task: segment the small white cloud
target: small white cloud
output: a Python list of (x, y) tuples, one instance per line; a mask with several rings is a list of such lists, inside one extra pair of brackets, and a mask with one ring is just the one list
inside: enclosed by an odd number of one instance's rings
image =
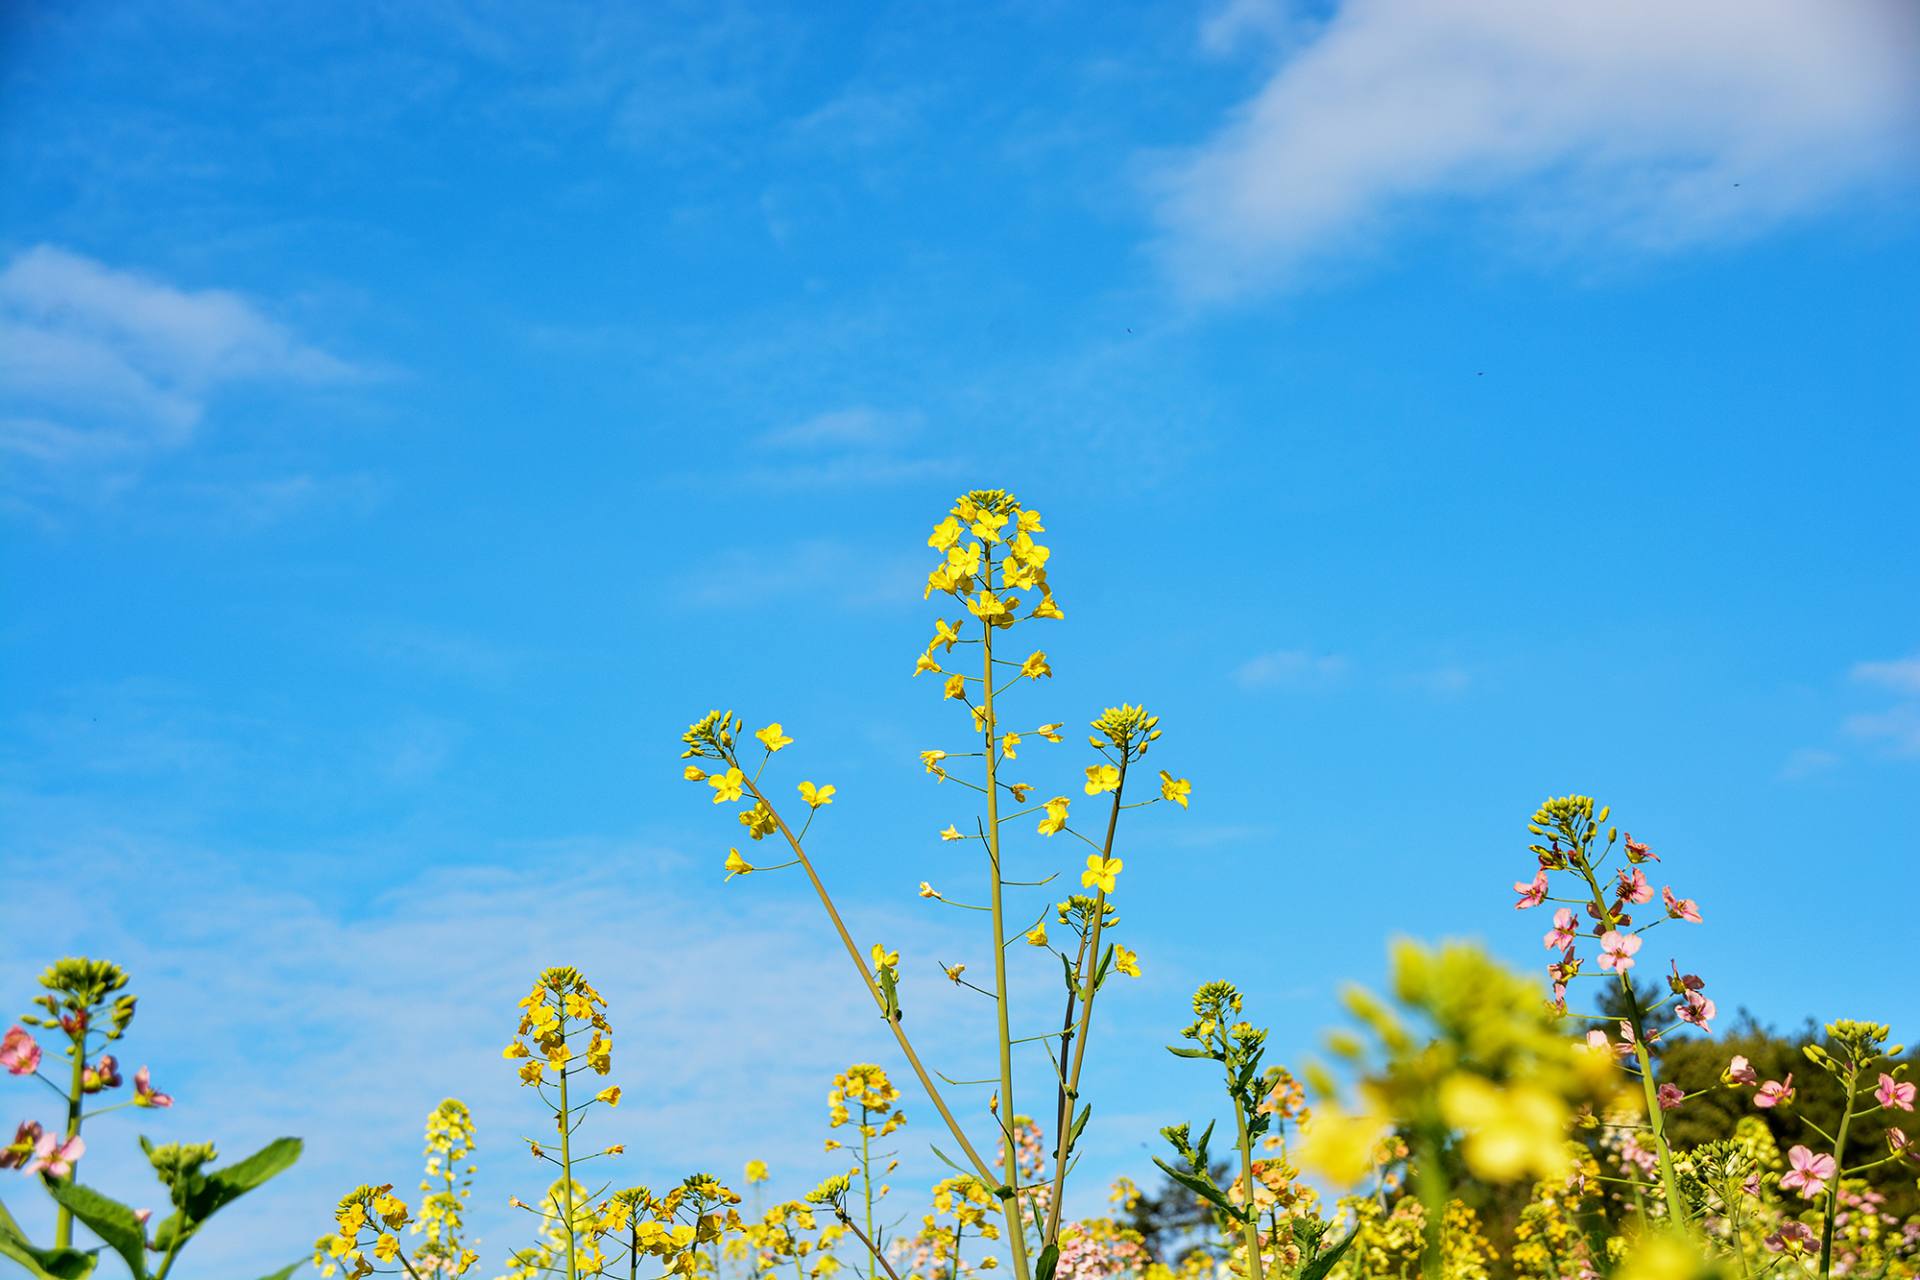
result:
[(1895, 754), (1901, 756), (1920, 755), (1920, 702), (1899, 705), (1879, 712), (1861, 713), (1850, 716), (1843, 723), (1844, 731), (1855, 737), (1882, 744)]
[(850, 608), (886, 607), (918, 601), (927, 566), (921, 559), (895, 554), (875, 554), (838, 539), (809, 539), (772, 549), (733, 548), (711, 556), (678, 579), (673, 599), (683, 606), (697, 609), (758, 610), (770, 601), (826, 592), (839, 605)]
[[(1912, 178), (1920, 113), (1920, 10), (1905, 0), (1621, 1), (1542, 8), (1529, 0), (1345, 0), (1308, 41), (1291, 44), (1270, 80), (1216, 134), (1165, 173), (1162, 207), (1167, 258), (1180, 284), (1195, 296), (1223, 296), (1286, 280), (1312, 259), (1371, 248), (1422, 207), (1445, 200), (1476, 199), (1562, 245), (1594, 240), (1653, 251), (1751, 235), (1870, 185)], [(1238, 0), (1207, 19), (1201, 43), (1217, 49), (1274, 17), (1270, 5)]]
[(1920, 653), (1901, 659), (1855, 663), (1849, 674), (1853, 680), (1883, 686), (1899, 692), (1920, 695)]
[(1784, 781), (1800, 781), (1830, 772), (1839, 766), (1841, 758), (1837, 753), (1819, 748), (1801, 748), (1791, 753), (1779, 771), (1779, 778)]
[(191, 440), (215, 394), (223, 387), (242, 382), (332, 383), (357, 376), (353, 366), (300, 339), (237, 293), (219, 289), (187, 290), (53, 246), (40, 245), (17, 254), (0, 273), (0, 411), (0, 452), (48, 471), (135, 461), (156, 451), (180, 448)]
[(1273, 651), (1259, 655), (1242, 664), (1234, 673), (1234, 678), (1243, 688), (1258, 689), (1311, 690), (1325, 688), (1339, 682), (1347, 673), (1350, 664), (1345, 657), (1335, 654), (1317, 654), (1304, 649)]
[(819, 413), (799, 421), (767, 431), (759, 437), (759, 443), (773, 448), (797, 450), (828, 448), (884, 449), (897, 447), (915, 435), (921, 427), (921, 415), (914, 412), (888, 412), (865, 406), (857, 406)]
[(1448, 699), (1461, 696), (1471, 687), (1473, 680), (1472, 673), (1462, 666), (1448, 664), (1417, 672), (1407, 678), (1407, 684), (1435, 698)]
[(925, 421), (918, 411), (890, 411), (861, 405), (826, 411), (767, 431), (757, 437), (758, 454), (774, 453), (787, 456), (750, 469), (741, 479), (757, 487), (789, 490), (804, 489), (868, 488), (927, 480), (957, 473), (961, 465), (951, 457), (923, 452), (915, 448)]

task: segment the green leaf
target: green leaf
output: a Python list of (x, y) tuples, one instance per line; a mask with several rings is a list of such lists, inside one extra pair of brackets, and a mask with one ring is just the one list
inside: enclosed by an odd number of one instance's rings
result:
[(1053, 1280), (1059, 1258), (1058, 1244), (1050, 1241), (1041, 1252), (1036, 1262), (1034, 1272), (1034, 1280)]
[(231, 1165), (206, 1173), (203, 1185), (189, 1194), (186, 1205), (187, 1217), (195, 1227), (207, 1220), (222, 1207), (264, 1183), (293, 1165), (302, 1152), (303, 1144), (298, 1138), (280, 1138), (250, 1156)]
[(930, 1145), (930, 1149), (934, 1155), (951, 1168), (966, 1176), (973, 1176), (973, 1172), (963, 1167), (951, 1159), (936, 1146)]
[(126, 1262), (134, 1280), (145, 1280), (147, 1274), (145, 1263), (146, 1232), (133, 1209), (91, 1188), (69, 1181), (54, 1181), (47, 1185), (52, 1198), (97, 1235)]
[(1085, 1104), (1070, 1129), (1066, 1146), (1070, 1152), (1078, 1140), (1080, 1134), (1089, 1120), (1091, 1112), (1091, 1104)]
[(1242, 1211), (1228, 1200), (1225, 1196), (1211, 1181), (1174, 1167), (1156, 1156), (1153, 1161), (1173, 1180), (1193, 1191), (1217, 1206), (1235, 1221), (1240, 1221)]
[(1205, 1049), (1197, 1048), (1184, 1048), (1176, 1046), (1167, 1046), (1169, 1052), (1180, 1057), (1192, 1059), (1202, 1059), (1212, 1056)]
[(1323, 1280), (1357, 1238), (1359, 1228), (1357, 1224), (1352, 1231), (1337, 1244), (1320, 1252), (1301, 1268), (1295, 1280)]
[(97, 1252), (67, 1248), (41, 1249), (31, 1244), (3, 1205), (0, 1205), (0, 1256), (11, 1260), (21, 1266), (33, 1280), (86, 1280), (97, 1264)]
[(297, 1271), (308, 1264), (309, 1259), (302, 1258), (260, 1279), (263, 1280), (288, 1280)]

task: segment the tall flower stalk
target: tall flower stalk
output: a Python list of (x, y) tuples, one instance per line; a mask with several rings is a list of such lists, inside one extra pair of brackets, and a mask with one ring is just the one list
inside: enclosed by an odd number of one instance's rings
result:
[[(1590, 1043), (1633, 1061), (1646, 1113), (1668, 1220), (1677, 1230), (1686, 1227), (1690, 1218), (1667, 1132), (1652, 1052), (1649, 1013), (1676, 999), (1680, 1019), (1708, 1031), (1715, 1009), (1700, 978), (1675, 971), (1669, 998), (1647, 1007), (1631, 975), (1646, 932), (1669, 919), (1698, 923), (1703, 919), (1696, 902), (1678, 897), (1669, 885), (1662, 888), (1663, 912), (1635, 928), (1630, 908), (1651, 902), (1655, 893), (1642, 866), (1658, 859), (1649, 846), (1606, 826), (1610, 810), (1586, 796), (1573, 795), (1546, 800), (1529, 821), (1538, 868), (1532, 880), (1515, 883), (1517, 909), (1529, 909), (1550, 901), (1572, 905), (1559, 907), (1543, 943), (1561, 957), (1549, 967), (1556, 1011), (1565, 1014), (1568, 983), (1583, 974), (1585, 958), (1578, 953), (1578, 939), (1590, 935), (1597, 944), (1596, 968), (1616, 981), (1623, 1010), (1617, 1042), (1597, 1027), (1586, 1034)], [(1573, 878), (1575, 896), (1563, 897), (1552, 894), (1551, 872)], [(1603, 879), (1617, 846), (1622, 857), (1610, 885)], [(1609, 1021), (1599, 1014), (1575, 1014), (1592, 1022)], [(1589, 926), (1579, 926), (1575, 906), (1589, 918)]]
[[(1009, 978), (1009, 946), (1021, 938), (1047, 949), (1046, 910), (1024, 932), (1013, 916), (1012, 891), (1051, 880), (1018, 880), (1008, 875), (1007, 823), (1038, 812), (1041, 836), (1070, 831), (1066, 796), (1030, 805), (1034, 784), (1008, 779), (1026, 738), (1059, 743), (1060, 723), (1015, 730), (1005, 727), (1006, 700), (1021, 685), (1052, 677), (1043, 649), (1018, 659), (1005, 656), (1014, 626), (1063, 618), (1047, 577), (1051, 551), (1033, 538), (1044, 530), (1040, 514), (1002, 490), (980, 490), (960, 497), (927, 540), (941, 558), (928, 577), (925, 596), (941, 594), (964, 606), (962, 617), (936, 619), (934, 636), (916, 660), (914, 674), (939, 675), (944, 698), (961, 704), (971, 717), (972, 749), (923, 751), (920, 759), (927, 774), (981, 795), (984, 811), (966, 832), (952, 822), (939, 834), (946, 841), (977, 841), (985, 855), (985, 903), (955, 902), (923, 881), (920, 896), (987, 915), (992, 985), (979, 986), (964, 977), (965, 964), (941, 965), (945, 977), (993, 1001), (994, 1094), (989, 1104), (1002, 1154), (989, 1161), (958, 1118), (901, 1023), (899, 952), (879, 943), (863, 949), (855, 940), (804, 842), (812, 823), (837, 794), (835, 787), (802, 780), (797, 787), (806, 811), (795, 827), (774, 803), (763, 779), (770, 760), (793, 742), (778, 721), (751, 735), (763, 748), (759, 760), (744, 764), (745, 722), (731, 712), (712, 711), (683, 734), (686, 779), (710, 786), (714, 803), (744, 803), (739, 819), (751, 841), (778, 835), (792, 856), (784, 862), (757, 866), (734, 848), (725, 862), (728, 878), (799, 866), (912, 1071), (960, 1150), (959, 1170), (979, 1178), (999, 1199), (1016, 1280), (1047, 1280), (1057, 1259), (1061, 1196), (1076, 1142), (1090, 1113), (1078, 1100), (1095, 995), (1108, 972), (1139, 973), (1137, 957), (1102, 941), (1114, 921), (1106, 901), (1123, 866), (1114, 844), (1123, 786), (1125, 772), (1159, 735), (1157, 720), (1138, 707), (1114, 708), (1092, 723), (1102, 763), (1086, 768), (1088, 796), (1114, 795), (1103, 843), (1072, 832), (1093, 847), (1081, 885), (1099, 890), (1092, 899), (1071, 898), (1051, 909), (1078, 934), (1073, 958), (1061, 952), (1069, 1002), (1059, 1030), (1017, 1036)], [(1019, 1049), (1029, 1043), (1045, 1047), (1058, 1106), (1051, 1181), (1026, 1185), (1014, 1135)], [(1161, 795), (1141, 803), (1188, 802), (1189, 784), (1163, 772)], [(947, 668), (957, 647), (979, 645), (977, 674)], [(1025, 1226), (1030, 1217), (1038, 1223), (1038, 1254), (1033, 1256)], [(961, 776), (962, 761), (979, 761), (975, 776)]]

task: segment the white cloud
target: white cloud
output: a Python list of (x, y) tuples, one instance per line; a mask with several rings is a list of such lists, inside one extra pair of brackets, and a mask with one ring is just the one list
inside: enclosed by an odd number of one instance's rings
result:
[(1920, 701), (1893, 706), (1883, 711), (1855, 714), (1844, 720), (1843, 727), (1848, 734), (1862, 739), (1881, 743), (1895, 754), (1905, 756), (1920, 755)]
[(355, 376), (353, 366), (301, 340), (238, 293), (219, 289), (187, 290), (53, 246), (41, 245), (19, 253), (0, 272), (0, 410), (0, 452), (48, 468), (123, 462), (190, 442), (213, 396), (224, 386), (246, 382), (329, 383)]
[(1841, 757), (1835, 752), (1818, 748), (1800, 748), (1791, 753), (1781, 767), (1778, 777), (1783, 781), (1801, 781), (1831, 772), (1841, 764)]
[(1322, 689), (1339, 682), (1347, 673), (1350, 664), (1345, 657), (1335, 654), (1317, 654), (1305, 649), (1268, 651), (1245, 662), (1234, 673), (1235, 680), (1244, 688), (1301, 690)]
[[(1312, 38), (1291, 48), (1264, 87), (1214, 137), (1169, 170), (1164, 191), (1165, 251), (1180, 284), (1198, 296), (1220, 296), (1287, 279), (1313, 258), (1369, 248), (1423, 201), (1483, 199), (1547, 237), (1658, 249), (1752, 234), (1869, 183), (1912, 174), (1920, 109), (1920, 10), (1901, 0), (1696, 0), (1680, 5), (1634, 0), (1542, 6), (1529, 0), (1347, 0)], [(1200, 38), (1216, 49), (1271, 16), (1267, 5), (1234, 2), (1210, 18)]]
[(827, 447), (852, 448), (883, 448), (895, 446), (910, 438), (920, 429), (921, 417), (916, 413), (890, 413), (864, 405), (819, 413), (803, 420), (770, 430), (759, 437), (759, 443), (775, 448), (799, 450)]
[[(34, 843), (36, 857), (81, 859), (107, 888), (76, 913), (60, 883), (26, 860), (1, 862), (25, 926), (0, 939), (0, 967), (17, 1002), (48, 957), (70, 952), (112, 957), (131, 971), (141, 1010), (122, 1052), (128, 1063), (152, 1062), (155, 1082), (178, 1098), (169, 1113), (104, 1118), (89, 1129), (89, 1181), (140, 1203), (153, 1191), (132, 1136), (213, 1141), (231, 1159), (284, 1132), (306, 1137), (301, 1164), (195, 1241), (194, 1269), (212, 1274), (297, 1256), (341, 1190), (366, 1181), (408, 1184), (419, 1167), (419, 1125), (439, 1098), (456, 1095), (472, 1105), (480, 1130), (480, 1172), (470, 1221), (490, 1262), (521, 1241), (526, 1219), (505, 1205), (509, 1192), (530, 1198), (548, 1178), (516, 1139), (540, 1132), (540, 1103), (499, 1056), (526, 990), (544, 966), (576, 964), (606, 995), (615, 1032), (613, 1080), (627, 1092), (622, 1106), (590, 1117), (589, 1136), (628, 1147), (610, 1176), (657, 1186), (699, 1169), (735, 1176), (749, 1155), (769, 1159), (786, 1189), (804, 1189), (841, 1167), (821, 1151), (827, 1081), (849, 1061), (882, 1061), (911, 1083), (804, 880), (770, 875), (718, 890), (718, 866), (635, 840), (548, 840), (505, 849), (519, 869), (480, 865), (419, 869), (389, 852), (343, 864), (336, 856), (280, 850), (237, 855), (153, 841), (121, 830), (69, 831)], [(905, 998), (930, 1064), (966, 1075), (963, 1047), (988, 1015), (938, 975), (927, 956), (968, 952), (963, 937), (915, 911), (841, 902), (859, 936), (919, 938)], [(924, 1146), (942, 1131), (930, 1108), (916, 1105), (902, 1150), (902, 1190), (941, 1174)], [(33, 1235), (46, 1234), (43, 1197), (8, 1201)], [(987, 1090), (962, 1088), (951, 1095), (971, 1118)], [(1050, 992), (1057, 977), (1040, 973), (1027, 996)]]
[(757, 437), (752, 456), (765, 460), (740, 477), (753, 486), (783, 490), (865, 488), (920, 481), (958, 473), (961, 465), (952, 457), (926, 453), (915, 448), (925, 422), (919, 411), (891, 411), (861, 405), (827, 411), (768, 430)]
[(1920, 654), (1901, 659), (1855, 663), (1850, 672), (1851, 678), (1857, 681), (1884, 686), (1899, 692), (1920, 694)]

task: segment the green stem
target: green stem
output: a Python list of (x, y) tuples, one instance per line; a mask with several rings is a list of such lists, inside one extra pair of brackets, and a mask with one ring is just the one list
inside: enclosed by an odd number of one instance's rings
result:
[(1424, 1210), (1422, 1272), (1426, 1280), (1442, 1280), (1444, 1218), (1448, 1197), (1448, 1189), (1441, 1161), (1440, 1139), (1430, 1132), (1424, 1132), (1419, 1139), (1415, 1172), (1418, 1194)]
[[(746, 789), (773, 815), (776, 826), (795, 855), (795, 860), (806, 874), (845, 949), (876, 1005), (884, 1006), (884, 998), (865, 957), (857, 947), (823, 881), (796, 835), (758, 787), (749, 782)], [(889, 1028), (919, 1082), (954, 1138), (982, 1181), (991, 1184), (993, 1180), (992, 1169), (978, 1152), (957, 1120), (915, 1050), (898, 1017), (888, 1018)]]
[(1850, 1070), (1846, 1080), (1843, 1117), (1840, 1123), (1833, 1153), (1835, 1168), (1831, 1186), (1827, 1190), (1824, 1210), (1820, 1262), (1820, 1274), (1823, 1280), (1830, 1275), (1834, 1232), (1838, 1200), (1844, 1174), (1844, 1150), (1853, 1116), (1853, 1107), (1858, 1081), (1857, 1065)]
[[(982, 726), (985, 746), (986, 828), (990, 857), (990, 905), (994, 951), (995, 992), (1000, 1084), (1000, 1123), (1002, 1128), (1004, 1185), (1008, 1193), (1002, 1201), (1016, 1280), (1031, 1280), (1026, 1251), (1025, 1228), (1021, 1213), (1012, 1052), (1003, 893), (1003, 871), (998, 802), (993, 630), (991, 623), (982, 618), (983, 643)], [(983, 568), (983, 583), (987, 591), (993, 591), (993, 562), (990, 547)]]
[(1263, 1280), (1263, 1274), (1252, 1149), (1245, 1110), (1240, 1100), (1236, 1095), (1234, 1105), (1239, 1147), (1243, 1165), (1242, 1179), (1245, 1198), (1243, 1232), (1248, 1256), (1247, 1273), (1250, 1280)]
[[(567, 1248), (567, 1280), (577, 1280), (578, 1270), (576, 1248), (574, 1203), (571, 1170), (569, 1085), (566, 1064), (560, 1068), (559, 1090), (560, 1098), (558, 1124), (561, 1141), (562, 1201)], [(562, 1014), (559, 1025), (561, 1040), (565, 1041), (565, 1018)]]
[[(1664, 1127), (1664, 1116), (1658, 1102), (1657, 1085), (1646, 1036), (1644, 1012), (1630, 974), (1623, 971), (1618, 974), (1626, 1004), (1629, 1024), (1633, 1030), (1635, 1050), (1668, 1214), (1674, 1229), (1683, 1230), (1688, 1222)], [(1607, 929), (1614, 928), (1616, 919), (1583, 852), (1578, 869), (1589, 886), (1593, 903)]]
[[(1075, 1033), (1074, 1054), (1071, 1068), (1064, 1082), (1056, 1165), (1043, 1244), (1057, 1241), (1060, 1224), (1068, 1153), (1066, 1143), (1075, 1110), (1085, 1054), (1089, 1037), (1091, 1012), (1097, 989), (1094, 980), (1100, 965), (1100, 948), (1106, 901), (1105, 890), (1097, 888), (1088, 948), (1081, 957), (1085, 966), (1079, 1021)], [(1123, 749), (1119, 775), (1101, 857), (1107, 860), (1112, 854), (1129, 759)], [(1080, 966), (1076, 964), (1076, 977), (1080, 976)]]
[[(68, 1097), (68, 1121), (64, 1138), (69, 1142), (80, 1134), (84, 1093), (85, 1045), (85, 1030), (76, 1036), (70, 1035), (73, 1062)], [(58, 1210), (56, 1221), (55, 1248), (71, 1247), (73, 1232), (73, 1213), (63, 1205)], [(75, 1176), (71, 1171), (67, 1176), (71, 1179)]]
[[(865, 1218), (868, 1238), (874, 1237), (874, 1201), (872, 1187), (871, 1170), (869, 1109), (862, 1103), (862, 1132), (861, 1163), (865, 1201)], [(870, 1280), (877, 1280), (877, 1258), (870, 1256), (869, 1267)]]

